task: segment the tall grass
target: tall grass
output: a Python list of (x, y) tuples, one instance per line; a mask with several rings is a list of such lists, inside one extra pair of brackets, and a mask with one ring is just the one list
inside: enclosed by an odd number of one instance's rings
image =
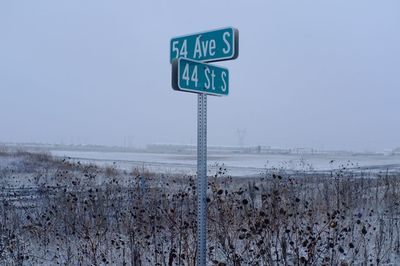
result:
[[(127, 176), (114, 167), (107, 169), (59, 160), (49, 165), (54, 171), (47, 172), (46, 183), (56, 182), (59, 186), (41, 186), (39, 190), (32, 189), (33, 199), (15, 190), (0, 201), (0, 264), (84, 265), (195, 265), (197, 253), (196, 247), (197, 229), (196, 219), (197, 201), (196, 181), (194, 176), (159, 176), (135, 169)], [(207, 247), (208, 265), (391, 265), (395, 265), (400, 259), (400, 182), (399, 174), (386, 172), (366, 177), (354, 177), (351, 172), (340, 170), (330, 175), (305, 175), (290, 176), (281, 171), (267, 172), (258, 178), (240, 179), (230, 177), (222, 170), (208, 180), (208, 224)], [(34, 160), (41, 160), (40, 156), (33, 156)]]

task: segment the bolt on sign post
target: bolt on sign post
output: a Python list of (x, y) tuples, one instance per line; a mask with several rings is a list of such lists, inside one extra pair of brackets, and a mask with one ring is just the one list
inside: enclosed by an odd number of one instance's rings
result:
[(206, 223), (207, 205), (206, 201), (207, 183), (207, 95), (222, 96), (227, 96), (229, 93), (229, 71), (225, 68), (207, 64), (209, 62), (232, 60), (238, 58), (239, 38), (239, 33), (237, 29), (230, 27), (220, 29), (172, 38), (170, 42), (170, 62), (172, 65), (172, 88), (178, 91), (198, 93), (197, 135), (197, 179), (198, 209), (197, 214), (198, 236), (198, 247), (197, 266), (206, 266)]

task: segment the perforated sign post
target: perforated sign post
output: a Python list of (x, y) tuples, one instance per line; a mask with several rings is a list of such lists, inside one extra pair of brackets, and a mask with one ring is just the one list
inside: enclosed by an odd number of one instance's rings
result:
[(198, 247), (197, 266), (206, 266), (206, 224), (207, 204), (206, 200), (207, 184), (207, 95), (226, 96), (229, 94), (229, 73), (228, 69), (204, 63), (210, 62), (237, 59), (238, 55), (239, 34), (237, 29), (230, 27), (221, 29), (173, 38), (170, 42), (170, 61), (172, 64), (172, 86), (174, 90), (194, 93), (198, 93), (197, 135), (197, 178), (198, 210), (197, 214), (198, 226)]

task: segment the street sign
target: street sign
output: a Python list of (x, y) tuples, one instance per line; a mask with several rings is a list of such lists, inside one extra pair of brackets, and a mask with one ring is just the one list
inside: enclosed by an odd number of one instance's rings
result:
[(180, 58), (182, 57), (204, 62), (210, 62), (236, 59), (238, 56), (238, 44), (239, 34), (237, 29), (230, 27), (220, 29), (172, 38), (170, 42), (170, 62), (172, 63), (174, 59)]
[(229, 94), (229, 73), (228, 69), (208, 64), (206, 62), (220, 61), (234, 59), (238, 58), (238, 30), (231, 27), (221, 29), (178, 37), (171, 39), (170, 44), (170, 61), (172, 64), (172, 86), (174, 90), (197, 93), (198, 100), (197, 123), (197, 181), (198, 191), (197, 198), (198, 202), (197, 209), (197, 248), (198, 252), (197, 261), (197, 266), (207, 266), (207, 260), (206, 246), (207, 239), (207, 152), (207, 94), (220, 96)]
[(208, 94), (210, 95), (225, 96), (229, 94), (229, 72), (227, 68), (219, 67), (184, 58), (174, 59), (172, 66), (172, 86), (174, 90)]

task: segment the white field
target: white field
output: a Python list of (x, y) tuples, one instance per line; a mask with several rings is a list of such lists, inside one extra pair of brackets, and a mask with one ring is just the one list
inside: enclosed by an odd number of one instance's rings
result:
[[(320, 172), (333, 171), (342, 168), (367, 171), (373, 171), (400, 170), (400, 155), (356, 155), (344, 154), (340, 155), (334, 154), (243, 154), (226, 153), (228, 154), (208, 154), (208, 167), (210, 174), (215, 173), (217, 166), (223, 165), (227, 170), (227, 174), (234, 176), (254, 176), (263, 173), (267, 169), (279, 169), (293, 171), (315, 171)], [(130, 152), (90, 151), (54, 150), (50, 150), (50, 154), (60, 157), (66, 157), (83, 162), (88, 162), (97, 164), (102, 166), (113, 164), (121, 169), (130, 170), (135, 167), (144, 168), (157, 173), (172, 173), (195, 174), (196, 170), (196, 154), (185, 154)]]

